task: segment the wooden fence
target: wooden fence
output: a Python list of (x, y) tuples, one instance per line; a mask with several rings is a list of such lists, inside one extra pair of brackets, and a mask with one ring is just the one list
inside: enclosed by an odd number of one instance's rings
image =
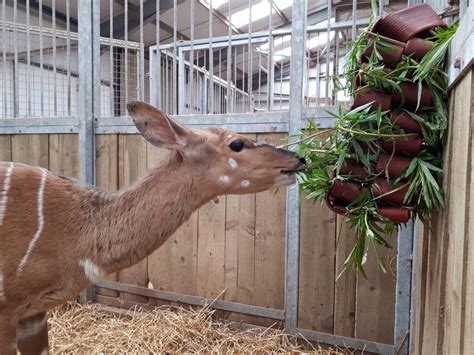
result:
[(446, 207), (433, 217), (431, 229), (421, 229), (417, 236), (419, 255), (416, 266), (417, 283), (416, 316), (417, 320), (416, 324), (415, 353), (420, 354), (474, 354), (474, 253), (474, 191), (473, 187), (474, 175), (474, 69), (470, 68), (451, 92), (450, 107), (450, 124), (444, 160), (444, 189), (446, 196)]
[[(284, 310), (285, 246), (285, 189), (251, 195), (221, 197), (218, 203), (210, 202), (193, 215), (160, 249), (135, 266), (109, 277), (122, 283), (192, 295), (214, 298), (226, 290), (220, 299), (241, 303)], [(396, 236), (388, 237), (394, 249), (380, 249), (379, 253), (389, 267), (388, 275), (379, 272), (372, 256), (366, 266), (368, 278), (347, 272), (336, 281), (337, 276), (354, 240), (354, 235), (324, 206), (304, 200), (301, 210), (301, 231), (299, 314), (299, 326), (307, 329), (391, 344), (393, 340), (395, 298)], [(115, 190), (127, 186), (145, 174), (166, 152), (151, 146), (139, 135), (97, 135), (97, 185), (108, 190)], [(16, 135), (0, 136), (0, 160), (38, 165), (68, 176), (78, 176), (78, 140), (75, 134), (45, 134), (41, 135)], [(97, 301), (109, 305), (127, 307), (136, 303), (151, 306), (162, 304), (159, 300), (103, 289), (96, 289)], [(270, 325), (276, 320), (219, 312), (221, 316), (254, 324)], [(258, 134), (251, 137), (264, 142), (276, 144), (286, 137), (281, 134)], [(337, 235), (340, 240), (336, 249)]]

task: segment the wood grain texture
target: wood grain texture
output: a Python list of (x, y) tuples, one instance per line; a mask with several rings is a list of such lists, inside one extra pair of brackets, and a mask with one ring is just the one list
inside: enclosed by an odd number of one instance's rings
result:
[[(148, 277), (153, 287), (157, 289), (192, 295), (197, 295), (197, 246), (198, 234), (197, 213), (194, 213), (160, 248), (148, 257)], [(148, 165), (149, 169), (153, 168), (168, 155), (168, 151), (163, 149), (159, 149), (147, 143), (148, 157)]]
[(298, 326), (305, 329), (314, 330), (330, 333), (334, 331), (334, 285), (335, 275), (336, 219), (335, 214), (318, 201), (314, 202), (307, 200), (305, 196), (301, 196), (300, 235), (300, 260), (299, 305)]
[(450, 161), (449, 177), (450, 193), (447, 199), (449, 206), (447, 230), (450, 240), (447, 251), (446, 294), (444, 334), (444, 352), (452, 354), (461, 353), (462, 348), (465, 299), (464, 289), (466, 280), (467, 249), (466, 245), (468, 237), (466, 233), (466, 213), (469, 209), (467, 197), (468, 188), (467, 181), (469, 176), (468, 169), (470, 164), (468, 147), (471, 138), (469, 129), (471, 118), (470, 105), (465, 104), (471, 100), (471, 74), (469, 73), (456, 88), (454, 94), (454, 120), (451, 121), (452, 139), (453, 144), (451, 148), (453, 157)]
[(79, 172), (79, 163), (78, 140), (78, 135), (72, 134), (51, 134), (49, 137), (49, 170), (63, 176), (78, 178)]
[[(255, 274), (255, 234), (256, 212), (256, 194), (249, 195), (228, 195), (226, 201), (226, 225), (225, 258), (225, 284), (226, 292), (224, 296), (224, 300), (249, 304), (254, 304)], [(235, 313), (227, 314), (227, 318), (236, 321), (248, 323), (255, 323), (255, 317)], [(246, 135), (251, 139), (256, 139), (256, 135)]]
[[(259, 306), (281, 309), (284, 307), (284, 286), (285, 264), (285, 232), (286, 210), (286, 188), (280, 188), (278, 192), (272, 191), (261, 192), (256, 195), (256, 226), (255, 249), (255, 304)], [(258, 141), (270, 144), (280, 144), (285, 137), (283, 134), (258, 134)]]
[[(119, 186), (118, 181), (118, 135), (96, 135), (96, 183), (97, 187), (110, 191), (117, 191)], [(116, 291), (96, 287), (95, 292), (101, 295), (113, 297), (118, 297), (119, 293)], [(105, 277), (106, 280), (114, 281), (118, 281), (118, 273), (113, 273)]]
[(225, 288), (225, 218), (226, 196), (221, 196), (218, 203), (211, 201), (200, 208), (198, 212), (198, 229), (197, 290), (199, 296), (214, 298), (218, 296)]
[(40, 166), (44, 168), (49, 168), (49, 142), (48, 135), (14, 135), (11, 137), (12, 141), (12, 161), (36, 166)]
[(0, 135), (0, 161), (5, 161), (7, 162), (12, 160), (12, 147), (11, 136), (9, 135)]
[[(356, 273), (347, 269), (335, 282), (334, 317), (334, 334), (350, 337), (354, 337), (355, 333), (356, 294)], [(356, 236), (354, 232), (343, 221), (343, 216), (338, 216), (336, 233), (337, 239), (336, 250), (335, 277), (337, 277), (343, 269), (344, 263), (353, 247)]]
[(393, 339), (395, 308), (396, 265), (397, 248), (397, 237), (395, 232), (393, 235), (386, 237), (393, 249), (382, 247), (377, 247), (377, 252), (379, 257), (384, 263), (387, 269), (386, 274), (379, 270), (374, 252), (371, 245), (370, 254), (364, 267), (367, 275), (367, 278), (360, 274), (357, 275), (356, 298), (356, 323), (355, 336), (359, 339), (374, 341), (389, 344), (393, 344)]
[[(119, 160), (118, 166), (119, 186), (121, 188), (128, 186), (143, 176), (147, 170), (147, 154), (146, 141), (139, 135), (119, 135), (119, 152), (118, 156)], [(148, 283), (147, 261), (145, 259), (133, 266), (119, 272), (119, 281), (125, 283), (146, 287)], [(121, 294), (121, 298), (131, 301), (146, 303), (148, 299), (142, 296), (126, 294)]]

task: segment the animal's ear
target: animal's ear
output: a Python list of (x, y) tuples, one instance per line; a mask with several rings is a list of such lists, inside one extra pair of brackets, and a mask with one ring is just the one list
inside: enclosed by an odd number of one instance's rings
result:
[(173, 149), (181, 151), (185, 149), (191, 139), (193, 132), (170, 118), (162, 112), (150, 105), (146, 103), (138, 101), (133, 101), (128, 103), (127, 107), (136, 127), (140, 133), (147, 141), (156, 146), (169, 149)]

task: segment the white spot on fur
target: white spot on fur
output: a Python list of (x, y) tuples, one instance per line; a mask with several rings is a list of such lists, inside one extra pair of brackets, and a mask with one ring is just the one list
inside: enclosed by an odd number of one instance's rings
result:
[(44, 349), (40, 354), (41, 355), (48, 355), (49, 354), (49, 350), (48, 349)]
[(229, 177), (224, 175), (222, 176), (220, 176), (219, 181), (224, 184), (230, 183), (229, 182)]
[(152, 282), (150, 281), (149, 281), (147, 286), (149, 290), (150, 289), (154, 289), (154, 286)]
[(102, 269), (90, 260), (86, 259), (87, 260), (81, 260), (79, 263), (84, 270), (84, 272), (87, 278), (92, 282), (96, 282), (102, 279), (105, 274)]
[(40, 186), (38, 192), (37, 198), (38, 206), (38, 227), (36, 232), (28, 247), (28, 249), (26, 253), (22, 259), (17, 270), (17, 273), (21, 273), (37, 241), (40, 237), (44, 227), (44, 205), (43, 207), (44, 199), (44, 193), (46, 182), (47, 176), (47, 172), (45, 169), (41, 169), (42, 173)]
[(228, 139), (232, 138), (232, 135), (230, 133), (227, 137)]
[(29, 322), (28, 323), (26, 327), (22, 326), (17, 328), (17, 335), (18, 339), (27, 339), (33, 337), (39, 333), (47, 326), (46, 321), (46, 317), (41, 318), (33, 320)]
[(247, 180), (243, 180), (242, 182), (241, 180), (241, 186), (245, 188), (249, 186), (250, 184), (251, 183)]
[(6, 212), (8, 200), (8, 194), (10, 186), (11, 178), (13, 172), (14, 164), (10, 162), (6, 171), (4, 178), (3, 187), (0, 194), (1, 199), (0, 200), (0, 225), (4, 224), (3, 223), (3, 220)]
[(232, 169), (234, 169), (238, 167), (238, 165), (236, 161), (232, 158), (229, 158), (228, 161), (229, 164)]
[(5, 299), (4, 281), (3, 275), (4, 274), (0, 273), (0, 301), (4, 301)]

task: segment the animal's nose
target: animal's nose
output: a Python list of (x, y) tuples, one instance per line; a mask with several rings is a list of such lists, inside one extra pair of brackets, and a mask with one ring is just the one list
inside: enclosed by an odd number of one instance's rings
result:
[(302, 164), (306, 165), (306, 161), (304, 157), (298, 157), (298, 159)]

